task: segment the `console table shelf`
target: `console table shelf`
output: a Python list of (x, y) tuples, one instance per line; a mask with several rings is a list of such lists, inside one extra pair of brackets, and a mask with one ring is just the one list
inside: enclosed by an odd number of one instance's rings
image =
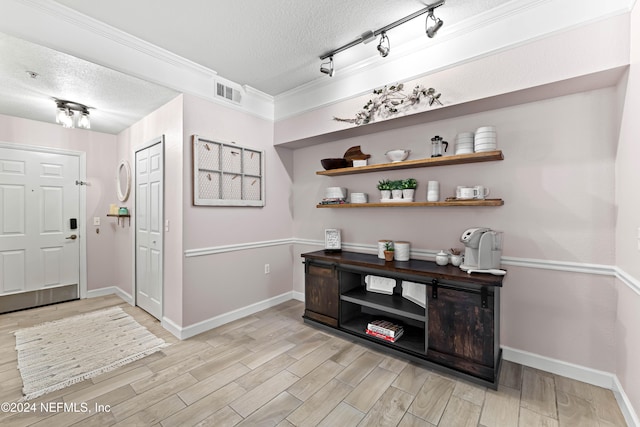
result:
[[(500, 290), (503, 278), (499, 276), (475, 274), (471, 275), (451, 265), (439, 266), (434, 262), (422, 260), (396, 261), (386, 262), (375, 255), (346, 251), (330, 253), (318, 251), (302, 254), (305, 261), (305, 303), (304, 322), (314, 325), (401, 357), (409, 359), (486, 386), (496, 389), (501, 357), (499, 342), (500, 330)], [(403, 327), (404, 333), (394, 343), (366, 334), (368, 324), (375, 320), (386, 320)], [(391, 294), (368, 291), (366, 277), (371, 275), (396, 280)], [(411, 299), (403, 297), (403, 285), (405, 281), (412, 283)]]

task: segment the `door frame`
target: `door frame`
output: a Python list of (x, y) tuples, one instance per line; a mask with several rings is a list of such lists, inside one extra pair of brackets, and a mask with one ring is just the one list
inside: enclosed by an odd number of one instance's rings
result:
[(86, 218), (86, 187), (88, 183), (86, 181), (86, 152), (64, 149), (42, 146), (3, 142), (0, 141), (0, 148), (21, 150), (26, 151), (65, 155), (76, 157), (79, 159), (79, 176), (78, 180), (81, 184), (79, 186), (79, 206), (78, 231), (80, 236), (79, 243), (79, 296), (81, 300), (87, 298), (87, 245)]
[(132, 173), (132, 187), (133, 191), (132, 204), (134, 211), (132, 217), (130, 218), (133, 225), (132, 252), (134, 260), (132, 268), (133, 298), (133, 305), (137, 307), (137, 265), (138, 261), (137, 254), (137, 211), (136, 207), (137, 199), (137, 167), (136, 156), (137, 152), (147, 149), (159, 143), (162, 148), (162, 200), (161, 224), (162, 234), (162, 253), (160, 269), (161, 285), (161, 315), (160, 322), (164, 314), (165, 291), (164, 284), (164, 277), (165, 255), (164, 243), (165, 239), (164, 232), (165, 197), (164, 199), (165, 187), (165, 136), (161, 135), (152, 139), (146, 143), (133, 148), (132, 162), (134, 165)]

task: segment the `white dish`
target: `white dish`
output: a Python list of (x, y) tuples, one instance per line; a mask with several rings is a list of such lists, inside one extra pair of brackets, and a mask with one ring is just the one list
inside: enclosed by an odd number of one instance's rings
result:
[(458, 139), (463, 138), (473, 138), (474, 134), (473, 132), (462, 132), (457, 135), (457, 137)]
[(475, 151), (472, 149), (466, 149), (462, 150), (456, 150), (455, 153), (456, 155), (467, 154), (471, 154)]
[(368, 162), (367, 159), (362, 159), (364, 160), (353, 160), (353, 167), (356, 167), (367, 166)]

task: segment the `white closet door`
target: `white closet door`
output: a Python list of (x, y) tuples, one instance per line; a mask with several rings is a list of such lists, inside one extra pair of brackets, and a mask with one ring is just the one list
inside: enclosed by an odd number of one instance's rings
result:
[(163, 278), (163, 144), (161, 142), (136, 152), (135, 164), (136, 168), (136, 205), (135, 209), (136, 243), (136, 304), (155, 317), (161, 320), (162, 314)]

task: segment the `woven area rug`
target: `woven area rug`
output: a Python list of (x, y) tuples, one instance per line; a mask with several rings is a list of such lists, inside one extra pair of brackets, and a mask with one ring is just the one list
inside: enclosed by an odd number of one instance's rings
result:
[(29, 400), (118, 368), (160, 350), (168, 345), (137, 322), (120, 308), (115, 307), (46, 323), (14, 332), (16, 339), (16, 349), (18, 353), (18, 366), (23, 382), (23, 400)]

